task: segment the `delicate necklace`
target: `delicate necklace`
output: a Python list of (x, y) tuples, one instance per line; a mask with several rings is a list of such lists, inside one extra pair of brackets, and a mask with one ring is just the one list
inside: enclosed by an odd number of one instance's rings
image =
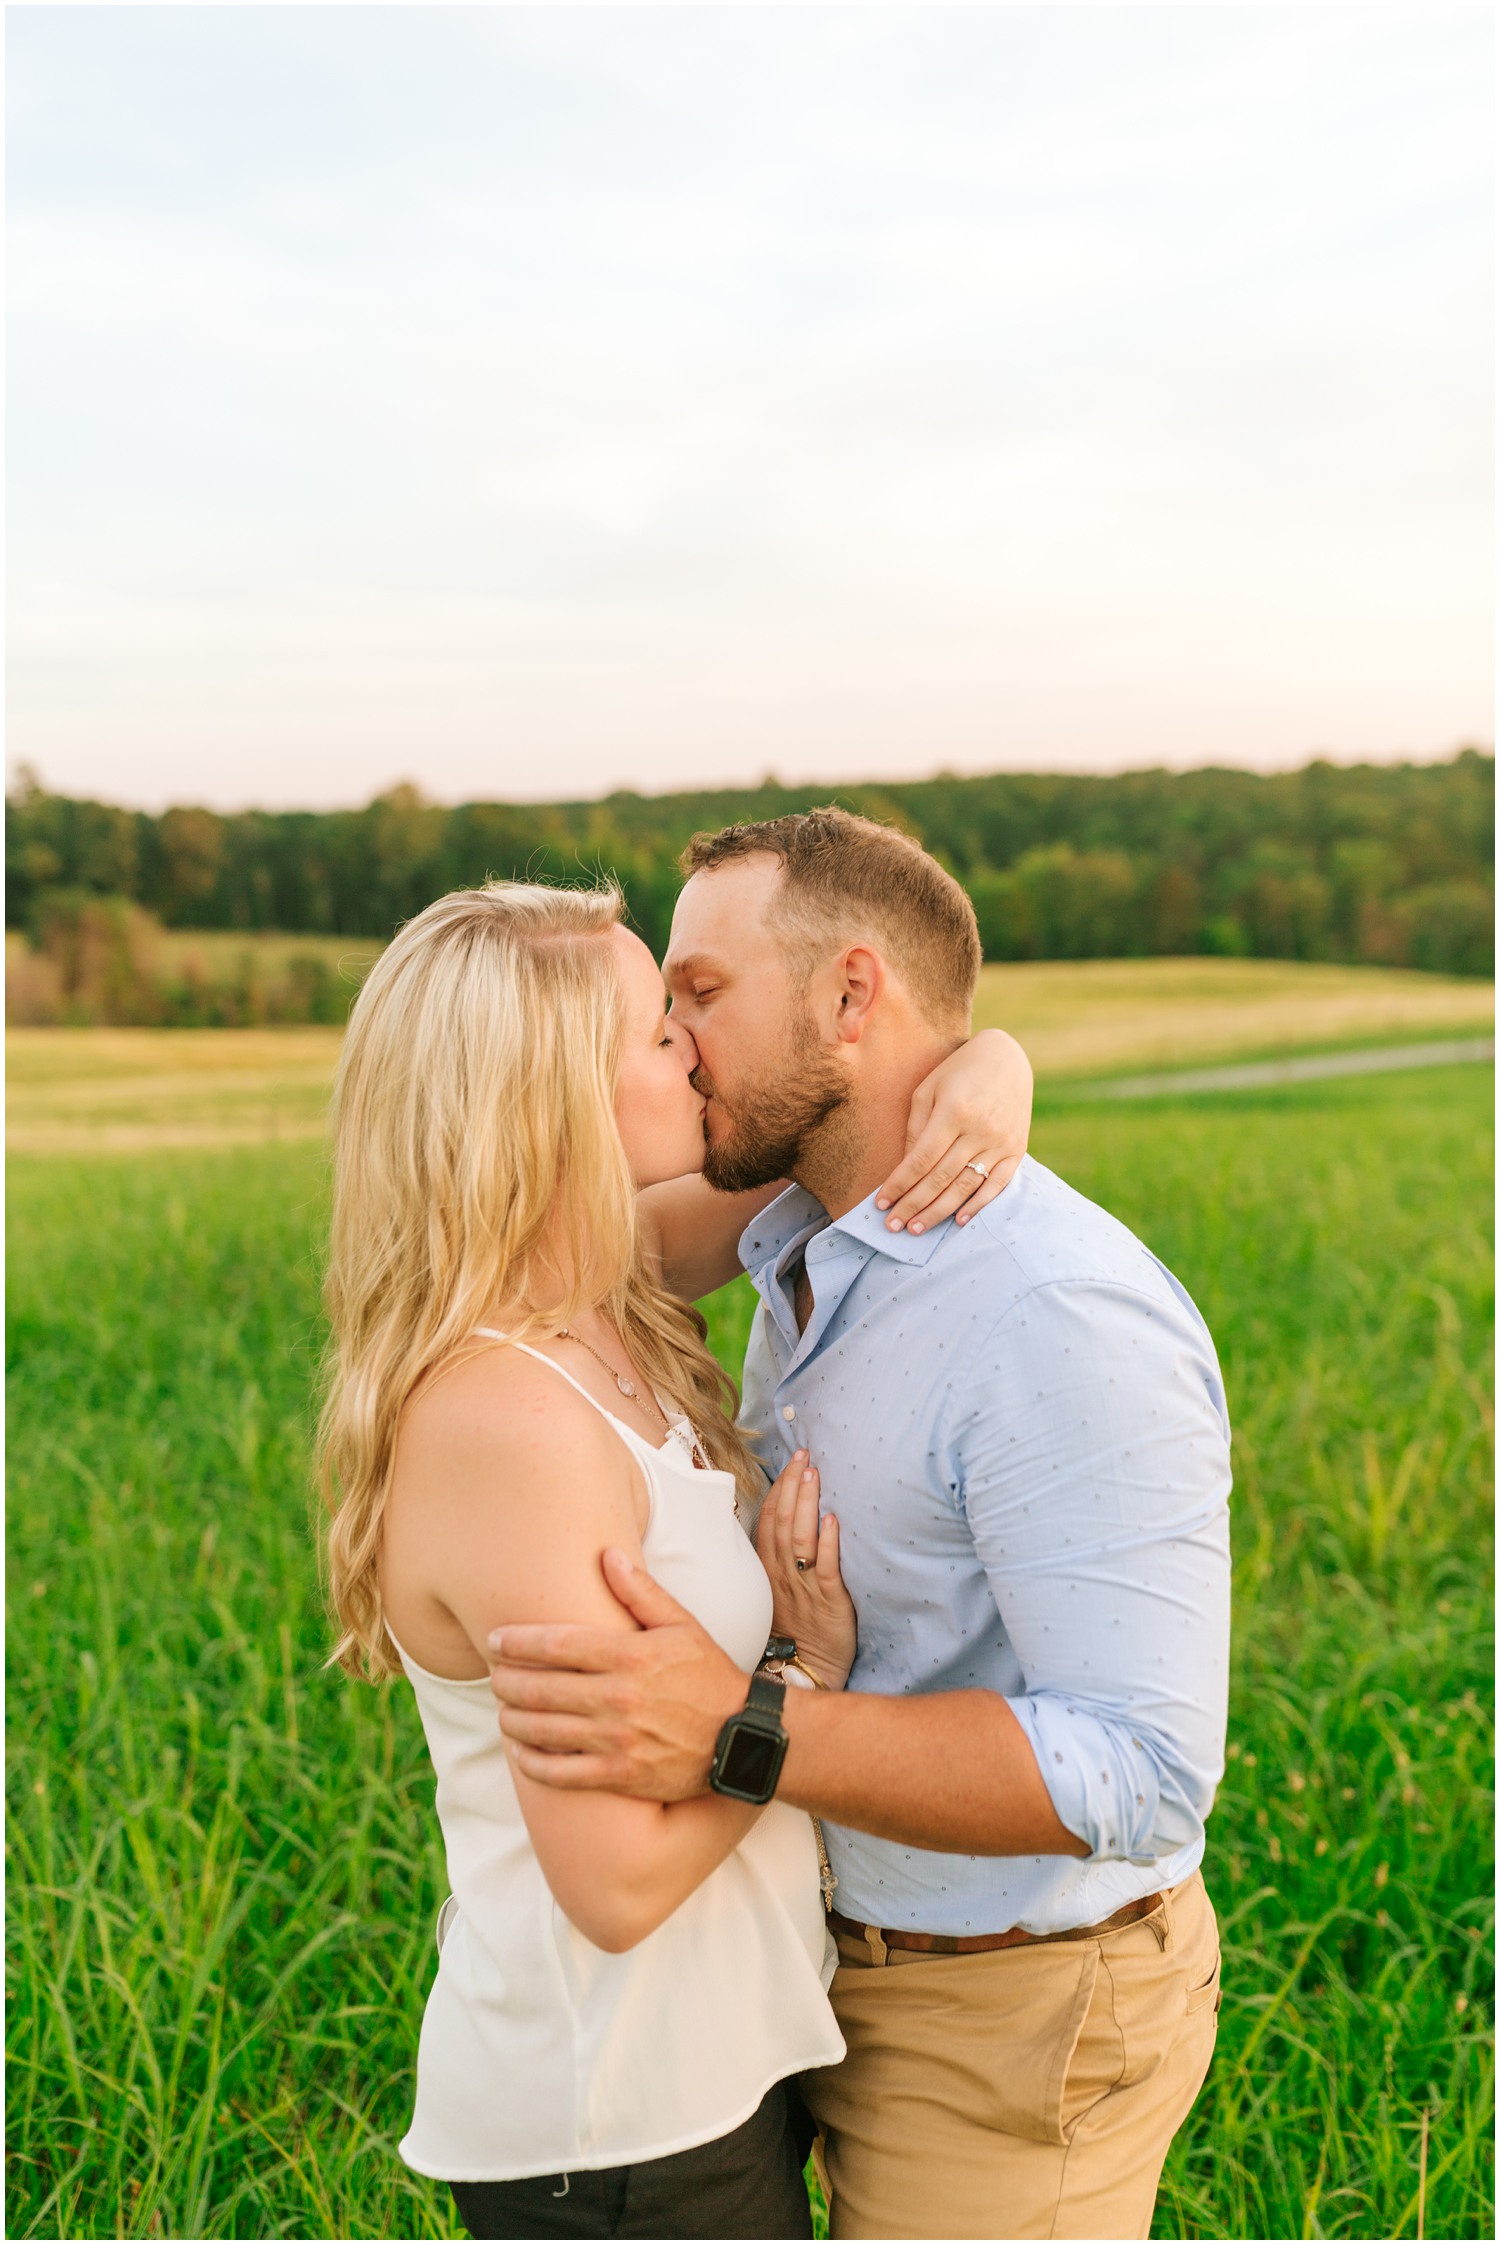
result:
[(602, 1354), (580, 1335), (568, 1328), (558, 1328), (558, 1337), (568, 1339), (583, 1347), (610, 1375), (622, 1395), (640, 1404), (646, 1404), (661, 1421), (669, 1440), (675, 1440), (690, 1451), (695, 1465), (707, 1469), (707, 1461), (696, 1438), (690, 1441), (682, 1428), (673, 1427), (654, 1395), (645, 1395), (634, 1381), (616, 1370)]

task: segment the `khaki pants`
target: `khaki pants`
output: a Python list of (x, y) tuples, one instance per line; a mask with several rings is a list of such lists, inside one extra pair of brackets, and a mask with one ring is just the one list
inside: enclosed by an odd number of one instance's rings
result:
[(1216, 2035), (1220, 1967), (1217, 1923), (1198, 1874), (1170, 1892), (1152, 1915), (1099, 1938), (950, 1957), (886, 1949), (879, 1939), (839, 1937), (840, 1963), (830, 1996), (849, 2049), (843, 2064), (804, 2075), (802, 2092), (821, 2130), (820, 2163), (829, 2190), (832, 2239), (1130, 2239), (1147, 2237), (1166, 2151), (1205, 2079)]

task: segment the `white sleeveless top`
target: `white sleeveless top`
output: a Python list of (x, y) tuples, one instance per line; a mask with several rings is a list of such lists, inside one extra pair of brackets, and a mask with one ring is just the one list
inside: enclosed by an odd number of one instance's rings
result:
[[(822, 1910), (815, 1836), (808, 1816), (773, 1800), (735, 1851), (649, 1936), (623, 1955), (603, 1952), (573, 1926), (551, 1896), (519, 1808), (488, 1679), (444, 1680), (415, 1664), (391, 1636), (414, 1691), (437, 1777), (436, 1803), (453, 1891), (439, 1918), (439, 1965), (420, 2029), (415, 2114), (399, 2153), (414, 2170), (439, 2180), (498, 2180), (635, 2163), (687, 2149), (728, 2133), (748, 2118), (777, 2079), (840, 2061), (845, 2049), (825, 1993), (836, 1960)], [(770, 1584), (736, 1513), (733, 1476), (691, 1464), (692, 1428), (677, 1413), (668, 1444), (656, 1450), (550, 1359), (526, 1349), (575, 1387), (616, 1429), (641, 1464), (651, 1500), (642, 1551), (649, 1571), (745, 1670), (753, 1668), (765, 1647), (773, 1611)]]

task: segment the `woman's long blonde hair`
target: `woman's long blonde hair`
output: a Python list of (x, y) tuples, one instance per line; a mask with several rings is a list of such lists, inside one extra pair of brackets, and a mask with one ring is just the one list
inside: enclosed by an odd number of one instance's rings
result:
[[(608, 932), (622, 916), (619, 893), (500, 882), (442, 897), (403, 928), (368, 975), (352, 1012), (336, 1079), (334, 1202), (325, 1295), (330, 1331), (318, 1452), (320, 1489), (331, 1514), (327, 1538), (328, 1585), (340, 1633), (332, 1658), (352, 1675), (385, 1676), (398, 1667), (384, 1630), (377, 1561), (401, 1413), (421, 1380), (471, 1350), (475, 1325), (502, 1307), (509, 1334), (550, 1333), (592, 1307), (612, 1322), (639, 1371), (692, 1417), (708, 1458), (757, 1493), (764, 1481), (732, 1419), (738, 1393), (707, 1350), (701, 1316), (661, 1287), (642, 1255), (634, 1187), (613, 1111), (622, 1037), (622, 1002)], [(558, 1298), (555, 1257), (572, 1278), (566, 1299)]]

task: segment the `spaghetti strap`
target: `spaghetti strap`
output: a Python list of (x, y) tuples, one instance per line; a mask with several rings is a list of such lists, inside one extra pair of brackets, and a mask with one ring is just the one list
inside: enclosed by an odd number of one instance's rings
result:
[(656, 1519), (658, 1506), (656, 1454), (645, 1438), (614, 1415), (572, 1375), (545, 1354), (493, 1328), (474, 1328), (475, 1334), (515, 1348), (554, 1371), (604, 1418), (627, 1448), (645, 1485), (647, 1500), (647, 1533)]
[[(493, 1329), (474, 1328), (475, 1335), (492, 1339), (513, 1347), (556, 1372), (568, 1384), (624, 1437), (635, 1435), (635, 1431), (615, 1416), (574, 1377), (560, 1365), (540, 1351)], [(644, 1437), (636, 1435), (636, 1439), (641, 1441), (649, 1449)]]

